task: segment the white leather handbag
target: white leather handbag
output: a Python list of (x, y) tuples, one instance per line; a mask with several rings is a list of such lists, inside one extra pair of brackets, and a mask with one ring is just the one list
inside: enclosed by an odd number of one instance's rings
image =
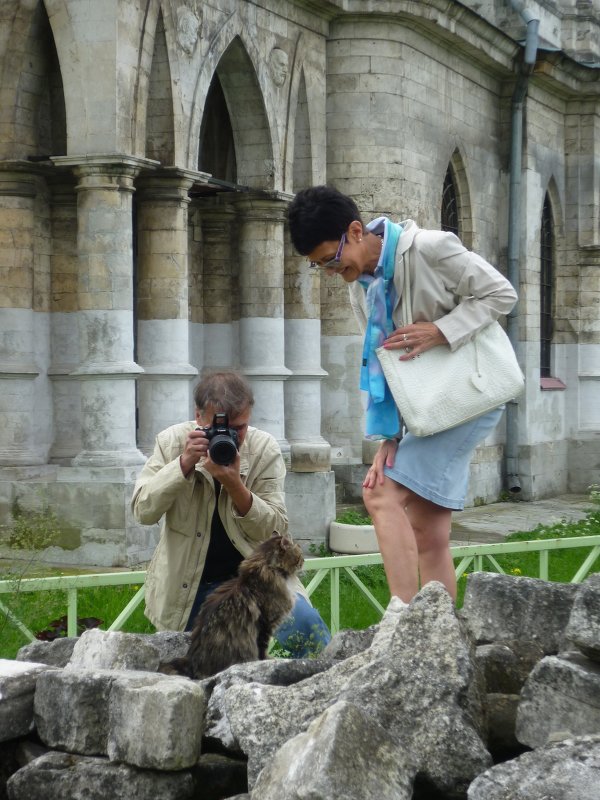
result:
[[(524, 389), (524, 378), (510, 340), (498, 322), (493, 322), (466, 343), (452, 352), (448, 346), (437, 346), (410, 360), (399, 361), (400, 352), (379, 347), (376, 352), (389, 387), (407, 429), (415, 436), (428, 436), (459, 425), (483, 414), (518, 396)], [(410, 278), (406, 256), (404, 262), (405, 278), (402, 296), (402, 317), (405, 324), (412, 324), (412, 311), (410, 307)]]

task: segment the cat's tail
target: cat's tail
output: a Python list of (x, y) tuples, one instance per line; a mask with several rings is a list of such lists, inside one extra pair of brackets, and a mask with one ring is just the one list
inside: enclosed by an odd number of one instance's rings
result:
[(160, 664), (157, 671), (160, 673), (170, 675), (182, 675), (191, 678), (193, 677), (190, 662), (187, 656), (176, 658), (169, 662), (164, 662)]

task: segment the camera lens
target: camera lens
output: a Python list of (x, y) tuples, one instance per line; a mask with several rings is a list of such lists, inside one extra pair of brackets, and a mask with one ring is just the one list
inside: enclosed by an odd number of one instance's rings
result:
[(229, 465), (235, 460), (237, 449), (236, 445), (232, 438), (226, 434), (216, 434), (211, 440), (208, 449), (211, 460), (215, 463), (221, 465)]

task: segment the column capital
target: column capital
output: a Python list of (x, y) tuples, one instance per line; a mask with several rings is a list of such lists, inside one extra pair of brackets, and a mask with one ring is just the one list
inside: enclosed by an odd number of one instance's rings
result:
[(59, 156), (50, 158), (57, 167), (71, 167), (79, 182), (75, 190), (96, 189), (123, 189), (133, 191), (133, 181), (143, 168), (158, 166), (158, 162), (148, 159), (116, 154), (100, 154), (96, 155), (70, 156)]
[(281, 192), (275, 192), (271, 193), (250, 193), (236, 194), (231, 198), (231, 202), (239, 211), (244, 220), (260, 220), (283, 221), (289, 202), (293, 197), (293, 195), (288, 195)]
[(188, 203), (190, 202), (189, 190), (198, 182), (205, 183), (209, 174), (172, 167), (167, 167), (154, 170), (142, 169), (136, 183), (136, 188), (143, 199), (172, 201), (176, 200)]

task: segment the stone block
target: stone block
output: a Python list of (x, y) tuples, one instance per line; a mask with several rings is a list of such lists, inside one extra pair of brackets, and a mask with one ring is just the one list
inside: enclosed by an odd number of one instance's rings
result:
[(160, 659), (158, 650), (151, 644), (147, 637), (120, 632), (106, 632), (96, 628), (84, 631), (76, 643), (69, 664), (70, 669), (146, 670), (154, 672), (158, 669)]
[(193, 777), (188, 770), (175, 773), (162, 773), (151, 770), (143, 770), (124, 764), (113, 763), (104, 758), (80, 756), (75, 756), (69, 753), (50, 752), (33, 761), (18, 771), (8, 780), (8, 800), (48, 800), (52, 798), (85, 798), (89, 800), (156, 800), (194, 800), (198, 795), (195, 789)]
[(36, 641), (22, 647), (17, 653), (16, 660), (21, 661), (33, 661), (38, 663), (56, 666), (62, 668), (68, 663), (76, 643), (78, 640), (74, 637), (61, 637), (49, 642), (43, 641)]
[(483, 672), (487, 692), (505, 694), (519, 693), (528, 676), (538, 661), (544, 657), (544, 650), (537, 644), (519, 640), (511, 641), (481, 645), (476, 648), (476, 660)]
[(593, 574), (581, 585), (574, 601), (566, 632), (567, 636), (579, 650), (589, 658), (595, 661), (600, 661), (600, 574)]
[(506, 800), (512, 798), (523, 800), (594, 800), (600, 796), (600, 736), (589, 736), (565, 741), (537, 749), (495, 766), (476, 778), (468, 788), (467, 800)]
[(41, 663), (25, 662), (0, 659), (0, 741), (5, 741), (23, 736), (29, 733), (33, 729), (34, 709), (34, 695), (37, 681), (42, 674), (48, 670), (47, 666)]
[(105, 755), (107, 751), (109, 698), (112, 685), (118, 673), (105, 670), (66, 670), (42, 673), (38, 680), (34, 701), (34, 716), (36, 728), (40, 739), (49, 747), (85, 755)]
[(559, 652), (565, 637), (565, 631), (570, 615), (573, 602), (578, 589), (577, 585), (556, 583), (530, 578), (480, 572), (468, 576), (461, 616), (477, 644), (515, 640), (525, 640), (538, 644), (546, 654)]
[(198, 760), (203, 732), (207, 698), (204, 690), (200, 685), (185, 678), (124, 673), (113, 683), (110, 700), (108, 745), (107, 752), (110, 760), (125, 762), (142, 768), (171, 771), (185, 769), (194, 765)]
[(544, 745), (553, 738), (584, 735), (600, 733), (600, 666), (577, 653), (570, 653), (559, 656), (546, 656), (533, 670), (523, 688), (517, 716), (516, 735), (519, 742), (533, 748)]
[(277, 752), (260, 774), (252, 792), (254, 800), (300, 800), (305, 797), (328, 798), (342, 797), (346, 800), (411, 800), (414, 775), (415, 771), (401, 745), (393, 740), (388, 732), (365, 712), (348, 702), (337, 702), (312, 722), (306, 731), (287, 741)]

